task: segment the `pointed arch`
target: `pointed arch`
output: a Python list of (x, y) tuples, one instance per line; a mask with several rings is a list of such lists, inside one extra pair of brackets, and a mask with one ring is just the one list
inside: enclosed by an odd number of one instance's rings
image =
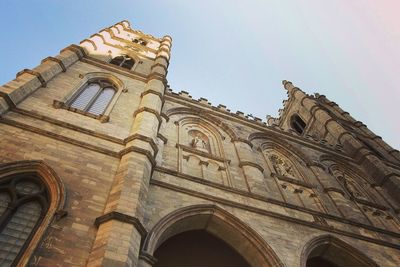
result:
[[(18, 161), (15, 162), (0, 164), (0, 182), (6, 181), (10, 181), (8, 187), (15, 187), (18, 192), (18, 183), (24, 180), (27, 175), (29, 180), (33, 178), (39, 179), (39, 184), (45, 187), (41, 197), (36, 193), (29, 197), (24, 193), (23, 197), (17, 202), (25, 203), (14, 208), (15, 213), (19, 212), (19, 208), (24, 209), (28, 208), (30, 214), (36, 203), (40, 203), (43, 208), (43, 196), (47, 200), (45, 209), (40, 216), (31, 232), (27, 233), (28, 235), (19, 251), (17, 258), (14, 259), (14, 263), (18, 260), (18, 266), (25, 266), (39, 243), (46, 229), (52, 221), (56, 213), (64, 208), (65, 200), (65, 189), (63, 183), (56, 173), (46, 164), (42, 161)], [(15, 185), (14, 179), (18, 179), (20, 181)], [(33, 188), (28, 186), (28, 191)], [(11, 219), (12, 219), (13, 213), (10, 213)], [(35, 198), (37, 201), (32, 202)], [(3, 227), (2, 230), (7, 229)]]
[(290, 155), (294, 155), (302, 162), (303, 162), (308, 165), (311, 165), (311, 161), (306, 154), (305, 154), (300, 151), (295, 147), (289, 143), (285, 141), (279, 136), (273, 133), (258, 132), (256, 133), (250, 134), (248, 138), (249, 142), (251, 142), (257, 139), (261, 139), (260, 144), (261, 142), (260, 147), (261, 149), (266, 146), (269, 145), (274, 145), (281, 150), (282, 150), (287, 156), (288, 154), (290, 159)]
[(194, 230), (204, 230), (219, 238), (232, 247), (247, 260), (250, 265), (254, 267), (283, 267), (283, 264), (269, 245), (253, 230), (247, 225), (231, 214), (219, 207), (214, 205), (195, 205), (179, 209), (167, 215), (158, 222), (149, 233), (146, 238), (143, 245), (142, 254), (152, 256), (158, 247), (165, 241), (171, 237), (184, 232)]
[(84, 75), (78, 85), (68, 94), (64, 97), (62, 101), (54, 100), (53, 105), (56, 108), (61, 108), (94, 118), (98, 119), (102, 122), (107, 122), (113, 107), (122, 92), (126, 92), (126, 86), (120, 79), (111, 73), (101, 72), (91, 72)]
[(307, 260), (308, 260), (314, 257), (319, 257), (331, 262), (339, 267), (349, 266), (356, 267), (376, 267), (380, 266), (360, 251), (343, 241), (331, 235), (323, 235), (314, 238), (308, 241), (304, 247), (301, 254), (301, 267), (307, 267)]
[(235, 140), (238, 138), (234, 131), (227, 125), (222, 121), (219, 119), (215, 117), (210, 115), (204, 111), (199, 109), (188, 108), (184, 107), (176, 107), (178, 108), (173, 108), (167, 111), (166, 114), (169, 117), (176, 114), (183, 114), (194, 115), (204, 119), (218, 127), (222, 129), (231, 139), (231, 140)]

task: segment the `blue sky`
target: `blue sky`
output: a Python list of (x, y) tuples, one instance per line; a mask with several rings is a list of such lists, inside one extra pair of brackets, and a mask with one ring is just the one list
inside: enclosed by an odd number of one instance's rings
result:
[(318, 92), (325, 95), (366, 125), (395, 148), (400, 148), (400, 125), (398, 121), (400, 93), (397, 83), (400, 66), (400, 17), (396, 13), (400, 6), (398, 0), (351, 0), (321, 1), (317, 0), (241, 1), (228, 0), (214, 1), (117, 1), (79, 1), (1, 0), (0, 5), (0, 22), (3, 27), (0, 54), (0, 85), (14, 78), (15, 74), (22, 69), (36, 67), (44, 57), (57, 54), (61, 49), (73, 43), (77, 44), (82, 40), (103, 28), (125, 19), (131, 22), (132, 27), (160, 37), (167, 34), (173, 37), (172, 57), (168, 77), (170, 87), (176, 91), (186, 90), (195, 98), (206, 97), (213, 105), (224, 104), (233, 111), (239, 110), (264, 119), (267, 113), (275, 117), (286, 95), (281, 84), (282, 79), (289, 80), (308, 93)]

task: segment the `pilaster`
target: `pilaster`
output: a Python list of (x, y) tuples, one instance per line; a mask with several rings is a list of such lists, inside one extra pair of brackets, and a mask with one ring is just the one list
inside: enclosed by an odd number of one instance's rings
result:
[[(155, 164), (155, 158), (158, 151), (156, 144), (159, 129), (162, 122), (161, 113), (166, 82), (166, 71), (168, 64), (171, 42), (171, 37), (162, 40), (157, 56), (154, 61), (152, 69), (144, 89), (138, 109), (133, 112), (134, 120), (122, 154), (120, 163), (115, 175), (113, 184), (102, 216), (98, 218), (98, 231), (87, 266), (137, 266), (139, 262), (140, 246), (142, 238), (146, 235), (146, 230), (142, 225), (149, 184)], [(165, 56), (168, 60), (158, 60), (159, 56)], [(159, 63), (164, 67), (158, 68)], [(108, 218), (107, 221), (101, 218)]]

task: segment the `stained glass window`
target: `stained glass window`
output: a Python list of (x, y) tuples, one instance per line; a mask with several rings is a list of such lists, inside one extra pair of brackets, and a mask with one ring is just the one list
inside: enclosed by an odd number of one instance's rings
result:
[(6, 266), (17, 265), (18, 259), (22, 254), (25, 246), (27, 246), (35, 231), (48, 209), (48, 195), (45, 187), (39, 178), (33, 175), (19, 175), (19, 176), (3, 178), (0, 184), (0, 266)]

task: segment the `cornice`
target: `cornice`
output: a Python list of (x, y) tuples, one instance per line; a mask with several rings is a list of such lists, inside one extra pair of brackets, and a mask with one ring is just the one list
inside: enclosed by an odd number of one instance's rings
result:
[(105, 62), (102, 61), (89, 56), (86, 57), (81, 59), (80, 61), (89, 64), (117, 73), (133, 79), (138, 80), (142, 82), (147, 82), (148, 76), (136, 72), (130, 71), (121, 67), (113, 65), (109, 63)]
[(242, 118), (237, 115), (233, 114), (229, 112), (222, 111), (215, 107), (208, 105), (202, 104), (195, 100), (191, 100), (186, 98), (182, 98), (177, 95), (174, 95), (168, 92), (164, 96), (165, 100), (178, 103), (187, 107), (197, 109), (201, 106), (207, 109), (210, 114), (218, 117), (227, 120), (233, 121), (247, 126), (266, 134), (273, 134), (279, 137), (322, 152), (339, 157), (347, 161), (350, 161), (355, 163), (353, 159), (343, 154), (328, 148), (324, 146), (320, 146), (312, 142), (307, 139), (296, 136), (283, 131), (281, 131), (265, 125), (261, 125), (257, 122), (251, 121), (245, 118)]
[(17, 78), (22, 75), (25, 74), (29, 74), (37, 77), (40, 82), (42, 86), (42, 87), (46, 87), (46, 82), (40, 73), (36, 71), (28, 69), (25, 69), (21, 71), (16, 74), (16, 78)]
[(184, 151), (192, 153), (197, 155), (215, 160), (221, 162), (225, 162), (230, 163), (230, 160), (225, 159), (212, 154), (201, 151), (190, 147), (185, 145), (179, 144), (177, 142), (176, 147), (176, 148), (180, 148)]
[(66, 68), (63, 62), (61, 61), (63, 60), (57, 59), (59, 58), (49, 56), (49, 57), (46, 58), (41, 61), (41, 63), (44, 63), (50, 61), (55, 62), (60, 65), (60, 66), (62, 70), (62, 72), (66, 72)]
[(45, 136), (54, 139), (68, 143), (74, 145), (90, 150), (110, 156), (116, 158), (120, 158), (120, 153), (104, 148), (84, 142), (74, 139), (39, 128), (30, 125), (15, 121), (2, 117), (0, 119), (0, 123), (2, 123), (15, 127), (31, 132)]
[[(253, 207), (245, 204), (238, 203), (233, 201), (199, 192), (157, 180), (152, 179), (150, 182), (151, 185), (158, 186), (167, 189), (203, 199), (218, 203), (224, 205), (244, 210), (262, 215), (271, 217), (310, 227), (319, 229), (328, 232), (330, 232), (350, 237), (365, 241), (400, 250), (400, 245), (392, 243), (378, 239), (365, 236), (351, 232), (338, 229), (329, 225), (319, 224), (315, 222), (306, 221), (301, 219), (258, 208)], [(367, 225), (363, 225), (359, 223), (352, 222), (348, 224), (356, 225), (363, 228), (374, 231), (390, 235), (399, 238), (399, 234), (392, 232), (373, 227), (368, 227)], [(322, 217), (326, 217), (326, 215), (322, 213)]]
[[(364, 224), (350, 220), (346, 218), (339, 217), (335, 215), (328, 214), (320, 212), (310, 209), (292, 204), (280, 201), (276, 199), (254, 194), (243, 190), (237, 189), (224, 185), (186, 174), (160, 166), (155, 166), (154, 171), (167, 174), (174, 176), (193, 182), (216, 188), (231, 193), (236, 194), (247, 197), (267, 203), (278, 205), (283, 207), (292, 209), (300, 211), (313, 215), (319, 216), (326, 219), (333, 220), (343, 223), (348, 224), (355, 226), (360, 227), (373, 231), (393, 236), (400, 238), (400, 233), (398, 233), (382, 229), (369, 225)], [(329, 191), (335, 191), (344, 195), (344, 193), (335, 188), (330, 188)], [(158, 180), (151, 179), (151, 183)], [(181, 188), (184, 190), (191, 190), (189, 189)], [(215, 197), (213, 196), (209, 196), (210, 198)], [(399, 247), (400, 250), (400, 244)]]

